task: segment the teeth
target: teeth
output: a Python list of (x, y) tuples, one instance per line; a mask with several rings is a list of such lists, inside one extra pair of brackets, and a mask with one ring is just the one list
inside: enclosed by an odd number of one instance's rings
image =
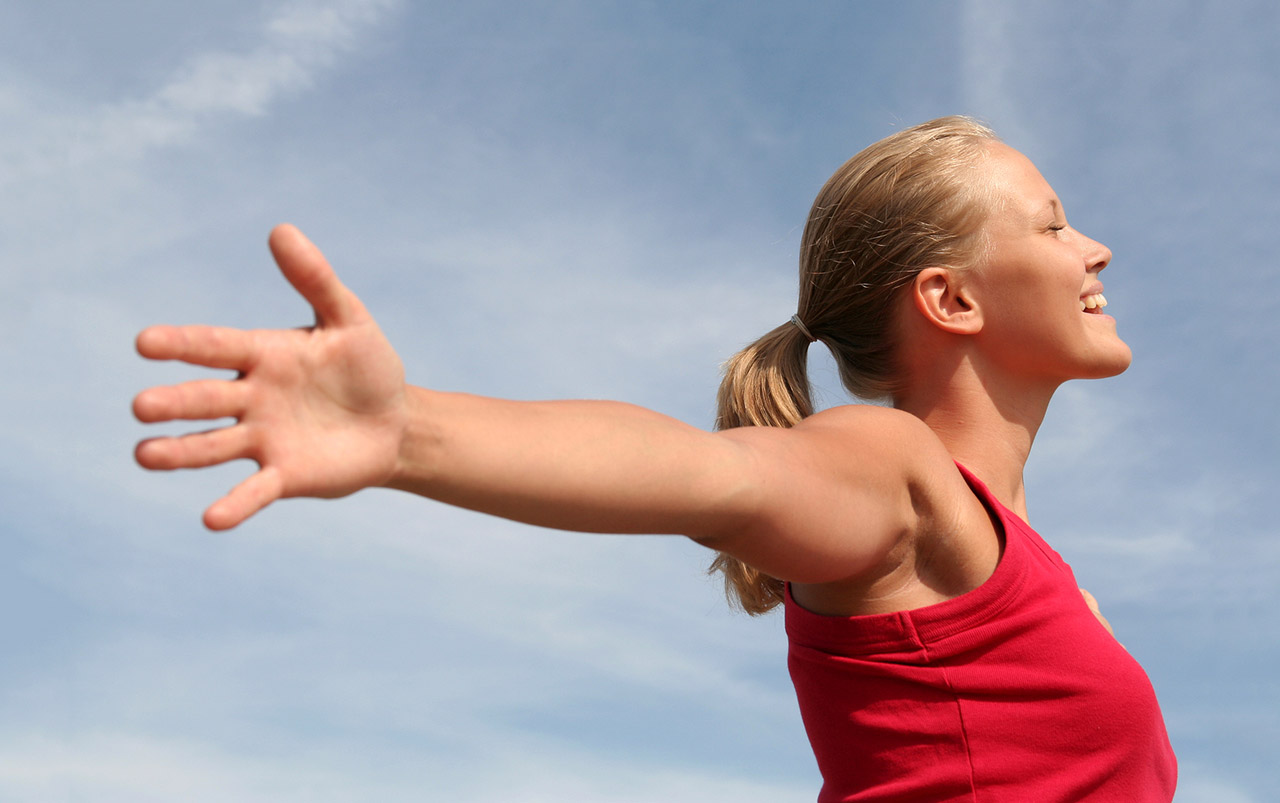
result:
[(1107, 301), (1101, 293), (1087, 296), (1080, 300), (1080, 309), (1082, 312), (1088, 309), (1099, 309), (1107, 306)]

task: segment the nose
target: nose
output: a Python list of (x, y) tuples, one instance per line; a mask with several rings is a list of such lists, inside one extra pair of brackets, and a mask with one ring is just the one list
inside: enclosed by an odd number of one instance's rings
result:
[(1112, 253), (1107, 246), (1084, 235), (1080, 235), (1084, 241), (1083, 253), (1087, 266), (1088, 272), (1099, 272), (1109, 264), (1112, 258)]

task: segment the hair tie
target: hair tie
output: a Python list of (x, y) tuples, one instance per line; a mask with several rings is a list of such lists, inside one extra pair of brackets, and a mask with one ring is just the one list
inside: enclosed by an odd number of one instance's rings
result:
[(817, 340), (802, 321), (799, 316), (796, 314), (791, 316), (790, 321), (802, 334), (811, 344)]

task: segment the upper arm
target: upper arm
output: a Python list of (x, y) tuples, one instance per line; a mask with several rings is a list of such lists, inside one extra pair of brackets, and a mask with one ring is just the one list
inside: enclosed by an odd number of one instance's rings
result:
[(935, 434), (920, 419), (901, 411), (865, 405), (849, 405), (813, 415), (790, 429), (747, 427), (717, 433), (743, 452), (744, 480), (735, 506), (740, 515), (723, 519), (729, 524), (718, 532), (692, 536), (700, 543), (727, 553), (775, 578), (804, 583), (823, 583), (858, 577), (880, 566), (911, 541), (929, 511), (938, 477), (956, 473), (950, 457)]

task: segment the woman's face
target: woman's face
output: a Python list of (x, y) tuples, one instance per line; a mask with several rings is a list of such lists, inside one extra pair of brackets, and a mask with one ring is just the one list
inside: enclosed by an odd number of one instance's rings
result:
[(1026, 156), (1003, 144), (993, 143), (986, 168), (991, 185), (992, 210), (985, 227), (987, 252), (965, 281), (982, 315), (981, 341), (985, 353), (995, 362), (1025, 378), (1059, 382), (1074, 378), (1097, 378), (1119, 374), (1131, 364), (1131, 350), (1117, 335), (1115, 319), (1101, 310), (1103, 285), (1098, 276), (1112, 258), (1109, 249), (1068, 226), (1062, 205), (1051, 187)]

